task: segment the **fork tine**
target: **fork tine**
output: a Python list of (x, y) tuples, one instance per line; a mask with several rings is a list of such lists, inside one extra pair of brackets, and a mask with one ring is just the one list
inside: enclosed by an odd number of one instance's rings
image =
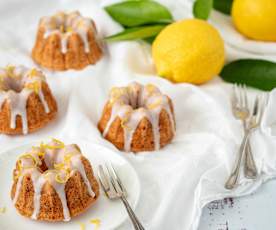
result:
[(118, 183), (118, 184), (120, 187), (125, 196), (127, 195), (127, 192), (123, 184), (124, 183), (122, 183), (120, 178), (116, 172), (116, 171), (112, 164), (110, 162), (110, 167), (113, 174)]
[(262, 94), (260, 97), (258, 106), (259, 108), (256, 115), (256, 121), (258, 125), (261, 120), (264, 108), (264, 99)]
[(238, 100), (238, 104), (240, 108), (243, 107), (243, 95), (242, 88), (240, 84), (237, 85), (238, 87), (237, 86), (239, 98)]
[(246, 89), (244, 84), (241, 84), (242, 92), (243, 108), (244, 107), (246, 106), (245, 97), (246, 99)]
[(115, 178), (115, 177), (111, 171), (109, 166), (106, 164), (105, 165), (105, 166), (109, 175), (110, 181), (114, 189), (118, 195), (121, 195), (123, 192), (120, 187), (116, 179)]
[(108, 192), (110, 189), (109, 182), (108, 184), (108, 179), (107, 179), (102, 165), (101, 164), (98, 168), (98, 174), (99, 180), (101, 184), (103, 189), (107, 196), (109, 195)]
[(241, 100), (240, 95), (240, 91), (239, 84), (236, 84), (236, 88), (237, 98), (237, 107), (240, 107), (241, 105), (241, 101), (240, 98)]
[(244, 96), (245, 107), (248, 108), (248, 99), (247, 92), (247, 88), (245, 84), (243, 84)]
[(108, 179), (106, 177), (105, 173), (103, 169), (103, 167), (101, 164), (98, 168), (98, 175), (99, 179), (103, 182), (103, 188), (104, 186), (107, 190), (111, 187), (109, 187)]
[(238, 107), (237, 106), (238, 99), (237, 96), (237, 85), (235, 82), (232, 88), (232, 96), (231, 100), (232, 104), (232, 108)]
[(243, 108), (245, 103), (244, 102), (244, 95), (243, 88), (242, 84), (238, 84), (237, 86), (238, 94), (238, 104), (239, 108)]
[(105, 193), (109, 199), (116, 199), (118, 198), (118, 194), (115, 187), (114, 186), (112, 182), (112, 178), (109, 175), (109, 173), (106, 167), (102, 165), (99, 166), (98, 174), (100, 183)]
[(262, 96), (262, 99), (260, 103), (261, 103), (260, 108), (260, 110), (257, 122), (260, 123), (261, 123), (264, 113), (266, 107), (268, 102), (268, 94), (264, 93)]
[(251, 116), (253, 116), (257, 114), (259, 103), (259, 96), (256, 96), (254, 103), (252, 112)]

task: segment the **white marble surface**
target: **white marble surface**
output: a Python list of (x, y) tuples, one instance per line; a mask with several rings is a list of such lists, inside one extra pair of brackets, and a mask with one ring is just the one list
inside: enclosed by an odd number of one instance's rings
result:
[(271, 180), (266, 183), (259, 189), (254, 193), (248, 196), (237, 198), (228, 198), (223, 200), (215, 201), (207, 205), (204, 209), (201, 219), (200, 226), (198, 230), (275, 230), (276, 228), (275, 207), (276, 209), (276, 197), (275, 193), (276, 187), (276, 180)]

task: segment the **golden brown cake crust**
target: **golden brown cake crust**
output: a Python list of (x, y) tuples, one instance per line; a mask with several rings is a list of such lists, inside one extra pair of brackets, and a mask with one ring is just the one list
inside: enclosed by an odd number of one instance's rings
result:
[(45, 30), (44, 26), (39, 26), (37, 34), (36, 39), (35, 45), (32, 51), (32, 59), (40, 65), (49, 69), (63, 71), (63, 70), (74, 69), (78, 70), (82, 69), (88, 65), (96, 63), (102, 56), (102, 51), (96, 40), (94, 33), (90, 28), (87, 33), (90, 52), (86, 53), (84, 48), (84, 44), (82, 40), (78, 34), (73, 32), (68, 39), (67, 50), (66, 54), (61, 52), (61, 40), (60, 35), (56, 34), (52, 34), (46, 38), (44, 38)]
[[(46, 113), (43, 105), (38, 95), (33, 92), (29, 97), (27, 101), (27, 108), (26, 106), (28, 125), (28, 132), (30, 133), (35, 131), (43, 127), (51, 121), (55, 116), (57, 112), (57, 105), (55, 100), (46, 82), (42, 82), (42, 91), (44, 95), (45, 101), (47, 102), (50, 112)], [(6, 100), (2, 106), (0, 113), (0, 133), (12, 135), (21, 134), (23, 133), (22, 126), (22, 118), (19, 116), (17, 116), (16, 121), (16, 128), (14, 129), (10, 128), (11, 114), (11, 109), (9, 104)]]
[[(94, 197), (89, 196), (87, 188), (80, 173), (76, 172), (72, 175), (66, 183), (65, 188), (65, 193), (66, 195), (68, 208), (70, 212), (70, 216), (74, 217), (84, 212), (98, 199), (99, 195), (99, 185), (94, 175), (93, 170), (90, 163), (86, 158), (82, 156), (82, 161), (88, 179), (91, 185), (93, 192), (96, 193)], [(42, 188), (41, 196), (40, 201), (40, 211), (37, 219), (40, 220), (53, 222), (60, 221), (64, 220), (62, 204), (60, 199), (58, 195), (52, 186), (47, 182)], [(31, 178), (31, 174), (26, 174), (23, 179), (20, 193), (17, 201), (14, 205), (20, 214), (26, 217), (31, 217), (34, 209), (34, 187)], [(11, 198), (13, 199), (16, 191), (17, 179), (15, 179), (11, 191)], [(16, 170), (15, 168), (14, 174)], [(18, 163), (17, 168), (18, 170)]]
[[(155, 150), (153, 133), (152, 126), (150, 122), (147, 118), (143, 118), (139, 123), (133, 135), (131, 145), (131, 151), (137, 153), (143, 151), (151, 151)], [(168, 114), (166, 110), (162, 109), (159, 118), (160, 145), (161, 148), (170, 143), (174, 136), (174, 128), (171, 123)], [(110, 127), (108, 132), (105, 138), (116, 146), (120, 150), (124, 150), (124, 130), (121, 124), (121, 120), (118, 116), (113, 122)], [(98, 124), (98, 128), (102, 134), (107, 126), (107, 124), (111, 117), (112, 109), (112, 104), (108, 102), (105, 106), (103, 110), (101, 118)], [(170, 98), (168, 98), (169, 100), (170, 109), (174, 117), (174, 111), (172, 102)]]

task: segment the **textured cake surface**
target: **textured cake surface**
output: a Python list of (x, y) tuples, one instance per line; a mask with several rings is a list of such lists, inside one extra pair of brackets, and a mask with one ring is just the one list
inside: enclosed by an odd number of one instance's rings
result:
[(90, 64), (94, 64), (101, 58), (102, 54), (101, 44), (96, 28), (95, 24), (91, 19), (81, 16), (79, 12), (75, 11), (70, 13), (59, 12), (52, 16), (47, 17), (43, 17), (40, 21), (37, 33), (36, 41), (32, 53), (32, 58), (39, 64), (47, 68), (55, 70), (82, 69)]
[(34, 147), (27, 153), (21, 155), (16, 163), (16, 167), (14, 170), (14, 180), (11, 191), (11, 197), (16, 208), (21, 215), (37, 220), (52, 221), (69, 221), (70, 219), (82, 213), (96, 201), (99, 195), (99, 184), (94, 176), (91, 164), (82, 154), (78, 146), (74, 144), (70, 145), (65, 145), (60, 141), (53, 139), (49, 144), (42, 144), (38, 147)]
[(29, 69), (23, 66), (7, 66), (6, 68), (0, 69), (0, 133), (11, 134), (26, 134), (37, 130), (43, 127), (51, 121), (55, 116), (57, 112), (57, 104), (49, 88), (44, 75), (39, 71), (35, 69)]
[(167, 96), (161, 93), (159, 89), (153, 85), (149, 84), (144, 86), (134, 82), (125, 87), (116, 87), (111, 90), (109, 99), (105, 106), (100, 120), (98, 124), (98, 128), (105, 138), (115, 145), (118, 149), (128, 151), (136, 152), (157, 150), (169, 143), (172, 139), (175, 133), (175, 123), (173, 105), (171, 99)]

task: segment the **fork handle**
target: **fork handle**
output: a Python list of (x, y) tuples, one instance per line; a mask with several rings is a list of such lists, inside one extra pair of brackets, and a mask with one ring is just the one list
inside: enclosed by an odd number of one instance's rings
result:
[(244, 173), (246, 178), (250, 179), (254, 179), (256, 178), (258, 173), (257, 169), (252, 152), (251, 146), (250, 144), (250, 140), (248, 140), (245, 152), (245, 162)]
[[(256, 178), (258, 173), (257, 169), (253, 155), (251, 146), (250, 141), (249, 139), (248, 141), (245, 150), (245, 160), (244, 173), (246, 178), (250, 179), (254, 179)], [(243, 120), (244, 133), (246, 130), (246, 122), (247, 121)]]
[(245, 150), (245, 149), (247, 145), (248, 139), (251, 132), (251, 130), (246, 129), (244, 135), (240, 148), (238, 154), (236, 161), (232, 170), (231, 174), (225, 184), (225, 188), (230, 190), (231, 189), (232, 189), (237, 185), (240, 174), (240, 169), (242, 160)]
[(136, 230), (145, 230), (144, 228), (138, 219), (136, 215), (129, 204), (127, 200), (123, 195), (121, 198), (121, 199), (127, 211), (130, 218), (135, 229)]

